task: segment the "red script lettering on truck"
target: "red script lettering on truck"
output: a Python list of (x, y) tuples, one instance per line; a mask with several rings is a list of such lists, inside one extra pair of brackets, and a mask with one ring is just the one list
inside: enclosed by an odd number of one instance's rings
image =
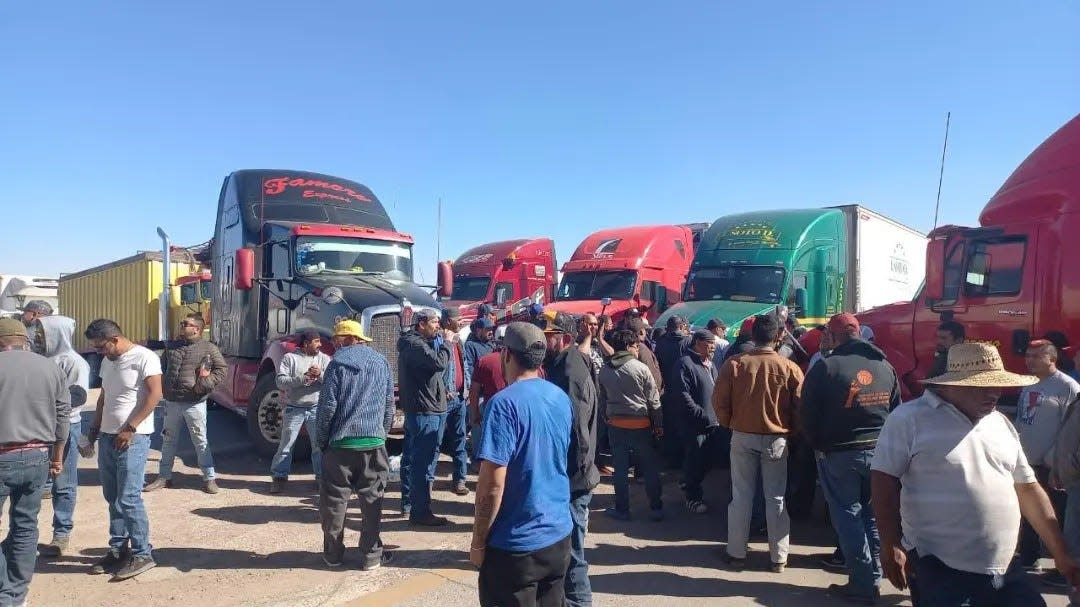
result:
[(331, 196), (321, 196), (308, 189), (303, 196), (309, 198), (316, 197), (321, 197), (335, 198), (343, 200), (354, 200), (362, 202), (372, 202), (369, 197), (339, 184), (326, 181), (299, 178), (277, 177), (264, 180), (264, 195), (274, 195), (282, 193), (288, 188), (314, 188), (342, 193), (343, 197)]

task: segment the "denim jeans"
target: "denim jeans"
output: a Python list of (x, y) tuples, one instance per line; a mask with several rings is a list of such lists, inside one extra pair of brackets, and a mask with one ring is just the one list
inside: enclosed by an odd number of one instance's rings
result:
[(920, 555), (912, 549), (908, 556), (909, 561), (913, 560), (913, 577), (909, 577), (912, 598), (914, 607), (1047, 607), (1038, 590), (1018, 564), (1010, 569), (1000, 581), (1000, 588), (994, 588), (993, 576), (952, 569), (934, 555)]
[(752, 506), (759, 470), (762, 478), (765, 499), (771, 563), (786, 563), (789, 550), (790, 520), (785, 507), (785, 499), (787, 480), (787, 462), (786, 437), (781, 435), (762, 435), (737, 432), (732, 433), (730, 453), (731, 465), (732, 497), (728, 510), (728, 535), (727, 554), (735, 558), (745, 558), (749, 536)]
[(81, 435), (81, 421), (72, 421), (70, 425), (68, 440), (65, 447), (62, 473), (55, 478), (51, 488), (54, 512), (53, 521), (53, 535), (58, 538), (65, 538), (69, 536), (73, 528), (73, 518), (76, 502), (78, 482), (78, 463), (79, 457), (78, 440)]
[(447, 414), (413, 414), (407, 413), (405, 419), (405, 436), (400, 471), (401, 481), (402, 507), (411, 509), (411, 518), (415, 519), (431, 514), (431, 483), (433, 482)]
[(182, 423), (186, 423), (197, 457), (198, 464), (202, 470), (205, 481), (215, 479), (214, 464), (207, 437), (207, 421), (206, 402), (194, 403), (179, 403), (164, 401), (164, 419), (162, 427), (162, 444), (159, 477), (163, 479), (170, 479), (178, 445)]
[(316, 422), (316, 407), (300, 407), (288, 405), (284, 410), (282, 426), (278, 449), (272, 460), (270, 471), (272, 479), (287, 479), (290, 473), (293, 456), (293, 448), (302, 428), (306, 427), (311, 446), (311, 461), (316, 480), (321, 477), (321, 452), (316, 444), (315, 437), (317, 433)]
[(454, 482), (462, 482), (466, 480), (468, 464), (468, 455), (466, 447), (466, 435), (468, 426), (467, 413), (467, 404), (461, 400), (449, 401), (445, 424), (444, 438), (449, 447), (453, 465), (452, 478)]
[(880, 583), (882, 575), (880, 560), (880, 539), (871, 505), (870, 465), (874, 455), (873, 449), (839, 451), (825, 454), (818, 459), (819, 477), (833, 526), (837, 534), (849, 573), (849, 584), (855, 591), (870, 595)]
[(653, 445), (653, 434), (651, 428), (635, 429), (626, 429), (609, 425), (608, 431), (614, 462), (615, 509), (621, 512), (629, 512), (629, 470), (632, 453), (635, 458), (635, 465), (639, 468), (638, 474), (644, 476), (646, 493), (652, 510), (658, 510), (662, 508), (660, 475), (658, 458)]
[(35, 567), (38, 536), (38, 518), (45, 482), (48, 475), (48, 453), (46, 449), (32, 449), (0, 454), (0, 510), (9, 500), (8, 517), (9, 531), (0, 548), (3, 557), (0, 561), (0, 605), (20, 605), (25, 599)]
[(586, 560), (584, 550), (585, 538), (587, 531), (592, 493), (588, 492), (576, 497), (572, 497), (570, 503), (570, 510), (573, 522), (573, 529), (571, 535), (571, 545), (569, 566), (564, 580), (565, 588), (565, 606), (570, 607), (592, 607), (592, 594), (591, 585), (588, 574), (588, 564)]
[(110, 548), (114, 551), (122, 551), (128, 544), (134, 556), (151, 556), (152, 547), (149, 540), (149, 521), (142, 497), (145, 468), (150, 447), (150, 435), (134, 434), (127, 449), (120, 451), (114, 447), (115, 434), (101, 433), (98, 443), (98, 463), (103, 495), (109, 506), (109, 518)]

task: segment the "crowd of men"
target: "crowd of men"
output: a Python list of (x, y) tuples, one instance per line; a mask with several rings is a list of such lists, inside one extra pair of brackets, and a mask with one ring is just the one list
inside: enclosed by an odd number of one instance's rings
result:
[[(497, 326), (494, 310), (484, 305), (462, 341), (459, 310), (420, 311), (399, 339), (397, 378), (357, 321), (343, 320), (333, 328), (333, 357), (323, 353), (322, 334), (305, 330), (277, 368), (276, 382), (285, 399), (280, 444), (269, 469), (270, 493), (280, 493), (288, 481), (296, 440), (306, 426), (320, 495), (324, 562), (332, 568), (345, 564), (344, 516), (354, 494), (362, 512), (358, 567), (370, 571), (392, 560), (379, 535), (390, 470), (386, 441), (395, 415), (395, 384), (406, 421), (400, 472), (400, 510), (414, 526), (448, 525), (433, 494), (438, 458), (445, 451), (453, 461), (448, 491), (467, 496), (470, 467), (477, 477), (470, 561), (478, 567), (480, 605), (592, 605), (585, 543), (592, 498), (603, 471), (613, 475), (615, 500), (605, 513), (617, 521), (632, 520), (630, 472), (644, 483), (648, 521), (664, 520), (663, 470), (680, 470), (679, 485), (688, 513), (703, 515), (711, 510), (702, 482), (713, 468), (731, 468), (723, 563), (736, 572), (751, 566), (750, 537), (768, 537), (768, 571), (783, 573), (788, 561), (791, 516), (806, 516), (817, 485), (822, 489), (837, 544), (824, 566), (847, 572), (848, 580), (827, 589), (836, 601), (875, 605), (883, 578), (911, 592), (916, 606), (1035, 606), (1045, 604), (1029, 576), (1046, 550), (1056, 565), (1043, 581), (1066, 588), (1080, 583), (1080, 416), (1073, 405), (1080, 392), (1062, 335), (1050, 335), (1027, 346), (1028, 376), (1007, 372), (994, 345), (965, 342), (963, 325), (949, 321), (938, 327), (936, 359), (921, 396), (903, 404), (897, 375), (867, 328), (849, 313), (805, 332), (781, 309), (746, 320), (729, 344), (727, 327), (718, 319), (693, 332), (684, 318), (672, 315), (663, 331), (652, 331), (643, 317), (630, 313), (617, 324), (602, 315), (530, 311), (530, 321)], [(46, 559), (66, 554), (77, 492), (77, 457), (97, 455), (103, 495), (109, 506), (109, 550), (90, 570), (125, 581), (155, 566), (143, 492), (170, 488), (179, 431), (188, 427), (208, 494), (219, 492), (206, 431), (206, 399), (226, 373), (221, 352), (203, 337), (204, 321), (197, 313), (186, 317), (162, 356), (128, 340), (113, 320), (95, 319), (83, 333), (102, 358), (100, 392), (89, 428), (80, 427), (89, 388), (89, 366), (70, 346), (77, 323), (33, 302), (19, 320), (0, 319), (0, 501), (11, 500), (10, 530), (0, 562), (0, 605), (24, 603), (38, 550), (37, 516), (43, 496), (54, 499), (53, 538), (39, 550)], [(163, 404), (162, 455), (158, 474), (147, 482), (145, 471), (157, 405)], [(1013, 420), (997, 411), (1004, 391), (1020, 389)]]

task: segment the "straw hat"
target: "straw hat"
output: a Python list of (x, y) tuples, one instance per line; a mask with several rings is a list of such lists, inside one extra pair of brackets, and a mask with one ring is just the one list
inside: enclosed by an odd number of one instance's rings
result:
[(939, 376), (922, 380), (925, 384), (976, 387), (1021, 387), (1033, 385), (1039, 381), (1037, 377), (1012, 373), (1005, 370), (997, 348), (991, 345), (982, 343), (963, 343), (952, 346), (948, 352), (947, 372)]

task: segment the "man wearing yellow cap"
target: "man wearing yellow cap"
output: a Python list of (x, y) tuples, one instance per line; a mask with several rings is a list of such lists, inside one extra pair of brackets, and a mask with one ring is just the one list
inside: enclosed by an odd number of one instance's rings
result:
[(361, 570), (376, 569), (390, 559), (390, 553), (384, 552), (380, 536), (382, 502), (389, 470), (385, 441), (392, 425), (394, 410), (394, 383), (387, 358), (365, 344), (371, 342), (358, 321), (344, 320), (335, 326), (333, 335), (337, 349), (325, 372), (316, 415), (316, 444), (323, 452), (320, 514), (324, 533), (323, 559), (330, 568), (342, 565), (345, 551), (344, 524), (349, 498), (355, 492), (360, 502), (362, 517), (360, 541)]

